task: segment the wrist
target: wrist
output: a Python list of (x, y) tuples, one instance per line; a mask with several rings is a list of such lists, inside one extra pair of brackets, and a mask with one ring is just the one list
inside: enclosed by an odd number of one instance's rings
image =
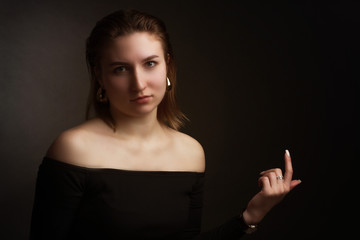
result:
[(264, 216), (256, 211), (253, 211), (246, 209), (245, 210), (242, 214), (244, 221), (247, 225), (256, 225), (260, 223)]
[(241, 215), (237, 218), (239, 221), (240, 226), (243, 232), (247, 234), (250, 234), (256, 231), (258, 227), (258, 225), (256, 224), (249, 224), (245, 221), (244, 214), (239, 214)]

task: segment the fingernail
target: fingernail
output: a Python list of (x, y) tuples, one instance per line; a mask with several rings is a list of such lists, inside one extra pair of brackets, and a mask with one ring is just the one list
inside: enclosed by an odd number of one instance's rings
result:
[(290, 154), (288, 150), (285, 150), (285, 151), (288, 156), (289, 158), (290, 156)]
[(298, 181), (300, 184), (302, 182), (299, 178)]

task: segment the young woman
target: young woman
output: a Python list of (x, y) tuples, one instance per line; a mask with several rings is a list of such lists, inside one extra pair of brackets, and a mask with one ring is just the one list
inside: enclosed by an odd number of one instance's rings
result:
[[(196, 140), (178, 131), (186, 118), (178, 108), (175, 97), (176, 83), (176, 73), (174, 58), (165, 25), (158, 19), (147, 14), (132, 10), (114, 12), (98, 22), (87, 40), (86, 53), (88, 66), (91, 77), (91, 84), (87, 112), (88, 120), (82, 124), (61, 133), (48, 150), (39, 169), (37, 181), (31, 228), (31, 239), (238, 239), (244, 234), (252, 231), (273, 206), (280, 202), (285, 195), (301, 181), (292, 179), (292, 169), (290, 156), (288, 152), (284, 155), (286, 172), (283, 177), (281, 169), (273, 169), (262, 172), (259, 181), (262, 190), (252, 198), (243, 212), (238, 213), (222, 225), (207, 232), (201, 232), (202, 200), (205, 172), (205, 159), (202, 147)], [(95, 117), (89, 119), (90, 111), (94, 110)]]

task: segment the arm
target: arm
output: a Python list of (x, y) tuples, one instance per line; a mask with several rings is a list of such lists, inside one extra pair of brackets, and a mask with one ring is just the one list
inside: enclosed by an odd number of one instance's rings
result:
[(260, 192), (253, 197), (248, 204), (246, 209), (243, 214), (243, 218), (247, 224), (258, 224), (273, 207), (277, 204), (294, 188), (302, 182), (299, 180), (292, 180), (293, 170), (290, 154), (287, 149), (284, 156), (285, 162), (285, 174), (283, 178), (281, 169), (277, 168), (264, 171), (260, 173), (262, 175), (259, 179), (258, 183), (261, 188)]
[(39, 168), (37, 177), (35, 195), (31, 224), (30, 239), (38, 240), (43, 239), (67, 239), (67, 235), (70, 230), (75, 214), (80, 202), (83, 193), (86, 177), (85, 172), (66, 167), (66, 163), (77, 163), (78, 159), (82, 160), (83, 145), (79, 131), (67, 130), (58, 136), (47, 152), (47, 157), (43, 161)]
[(245, 234), (244, 230), (244, 226), (241, 221), (244, 221), (236, 215), (223, 224), (210, 230), (205, 232), (201, 232), (202, 204), (203, 206), (203, 192), (205, 179), (204, 175), (199, 177), (197, 181), (194, 185), (192, 191), (190, 195), (190, 203), (189, 218), (188, 225), (181, 236), (176, 239), (209, 240), (235, 240), (241, 238)]
[(66, 239), (70, 230), (83, 193), (85, 182), (85, 173), (72, 170), (60, 165), (53, 160), (45, 158), (39, 169), (36, 184), (35, 196), (31, 222), (30, 239), (34, 240), (51, 239)]
[[(187, 239), (200, 240), (234, 240), (238, 239), (245, 234), (244, 227), (248, 226), (244, 223), (243, 218), (239, 218), (239, 214), (233, 217), (223, 224), (210, 230), (205, 232), (201, 232), (202, 209), (203, 201), (203, 194), (205, 179), (205, 174), (199, 176), (197, 180), (194, 184), (191, 192), (189, 196), (190, 198), (189, 214), (188, 223), (185, 229), (178, 238), (171, 238), (174, 239), (179, 239), (183, 240)], [(205, 173), (205, 157), (203, 147), (194, 139), (184, 135), (185, 142), (184, 151), (187, 155), (187, 159), (191, 159), (192, 168), (196, 171)]]
[(290, 155), (286, 150), (285, 159), (285, 175), (283, 179), (281, 179), (282, 174), (280, 169), (272, 169), (262, 172), (258, 182), (262, 190), (251, 199), (242, 215), (235, 216), (220, 226), (209, 231), (200, 233), (201, 219), (202, 199), (204, 180), (203, 178), (198, 180), (198, 181), (194, 186), (191, 196), (190, 218), (189, 225), (185, 232), (186, 233), (186, 237), (180, 239), (211, 240), (223, 240), (221, 239), (234, 240), (239, 239), (244, 235), (248, 225), (257, 225), (271, 209), (282, 200), (288, 192), (301, 183), (301, 180), (292, 180), (293, 170)]

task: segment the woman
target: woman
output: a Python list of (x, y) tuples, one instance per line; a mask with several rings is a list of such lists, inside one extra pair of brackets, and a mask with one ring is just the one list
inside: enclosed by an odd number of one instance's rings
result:
[(273, 206), (280, 202), (285, 195), (301, 181), (292, 179), (292, 169), (290, 155), (285, 153), (285, 173), (284, 178), (280, 169), (273, 169), (262, 172), (259, 181), (262, 190), (252, 198), (243, 212), (238, 214), (222, 225), (208, 232), (200, 233), (205, 166), (205, 159), (202, 147), (195, 139), (177, 131), (186, 118), (177, 107), (175, 95), (176, 83), (176, 72), (172, 50), (164, 24), (158, 19), (147, 14), (135, 11), (117, 11), (107, 16), (98, 22), (87, 40), (86, 53), (88, 66), (91, 77), (91, 84), (87, 112), (88, 119), (92, 108), (95, 112), (95, 117), (78, 126), (61, 133), (49, 149), (39, 169), (35, 197), (31, 229), (31, 239), (238, 239), (245, 233), (250, 233)]

